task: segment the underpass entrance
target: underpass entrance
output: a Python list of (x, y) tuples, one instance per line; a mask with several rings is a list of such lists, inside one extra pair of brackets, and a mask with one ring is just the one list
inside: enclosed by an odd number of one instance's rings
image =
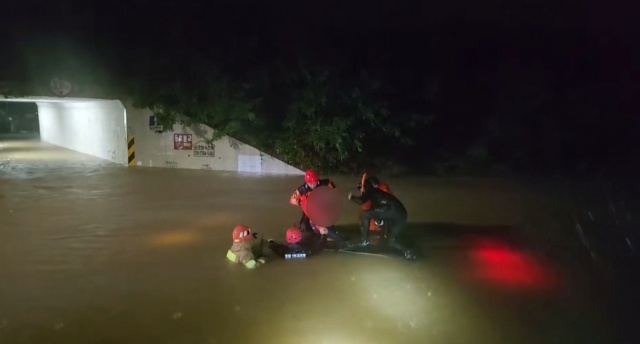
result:
[(14, 102), (0, 101), (0, 135), (32, 134), (39, 134), (38, 108), (35, 102)]
[[(0, 100), (0, 109), (5, 109), (0, 115), (0, 131), (7, 134), (39, 134), (41, 141), (127, 166), (127, 146), (126, 111), (124, 105), (118, 100), (110, 100), (85, 98), (27, 97), (26, 98), (4, 99)], [(6, 113), (25, 113), (19, 117), (12, 117)]]

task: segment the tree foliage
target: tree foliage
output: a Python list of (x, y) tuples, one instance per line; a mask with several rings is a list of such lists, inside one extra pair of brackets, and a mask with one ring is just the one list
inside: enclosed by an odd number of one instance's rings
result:
[(340, 80), (327, 69), (306, 70), (302, 68), (295, 76), (291, 102), (287, 110), (282, 132), (275, 144), (274, 150), (276, 155), (295, 165), (327, 171), (348, 171), (357, 167), (357, 156), (364, 154), (363, 146), (370, 139), (389, 140), (400, 136), (400, 130), (389, 123), (390, 114), (386, 105), (375, 98), (375, 90), (367, 85), (355, 86), (340, 85)]
[(216, 140), (226, 135), (235, 136), (241, 133), (243, 128), (253, 125), (257, 125), (255, 109), (259, 103), (259, 99), (250, 99), (244, 95), (244, 91), (241, 87), (237, 87), (225, 78), (216, 79), (212, 77), (207, 77), (195, 86), (186, 87), (179, 82), (175, 82), (163, 85), (156, 91), (143, 91), (139, 89), (134, 98), (134, 105), (140, 107), (149, 107), (156, 115), (160, 123), (170, 130), (177, 123), (187, 126), (204, 124), (216, 129), (211, 140)]
[[(137, 107), (149, 107), (157, 116), (158, 122), (167, 128), (172, 128), (174, 124), (211, 126), (215, 132), (211, 140), (215, 140), (227, 135), (252, 145), (294, 166), (302, 168), (313, 168), (323, 172), (347, 172), (372, 162), (373, 155), (362, 147), (373, 140), (395, 140), (404, 144), (410, 144), (408, 140), (401, 140), (401, 127), (394, 122), (380, 92), (380, 83), (342, 77), (329, 67), (310, 66), (301, 62), (292, 68), (263, 66), (253, 73), (247, 73), (241, 77), (222, 72), (219, 63), (214, 63), (215, 59), (202, 56), (190, 56), (187, 63), (176, 61), (174, 57), (156, 58), (153, 63), (141, 64), (155, 54), (150, 51), (141, 51), (132, 64), (141, 65), (128, 76), (129, 80), (126, 93)], [(271, 98), (279, 98), (275, 105)]]

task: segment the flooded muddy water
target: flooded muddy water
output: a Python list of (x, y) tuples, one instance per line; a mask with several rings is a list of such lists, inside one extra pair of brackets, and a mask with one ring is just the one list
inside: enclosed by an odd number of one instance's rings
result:
[[(156, 168), (124, 167), (35, 141), (0, 139), (0, 343), (187, 343), (191, 344), (234, 343), (492, 343), (610, 343), (609, 327), (591, 293), (588, 280), (572, 267), (537, 252), (555, 229), (544, 219), (554, 205), (543, 198), (537, 187), (526, 188), (513, 182), (411, 178), (385, 180), (406, 206), (422, 259), (417, 261), (327, 252), (312, 258), (288, 261), (269, 256), (268, 264), (252, 271), (224, 259), (235, 224), (246, 223), (262, 236), (284, 241), (284, 231), (300, 218), (300, 209), (288, 204), (289, 195), (303, 182), (301, 177), (241, 175), (236, 173)], [(354, 230), (359, 208), (346, 200), (347, 192), (354, 191), (358, 177), (338, 177), (333, 178), (344, 198), (344, 211), (337, 229)], [(528, 238), (517, 246), (483, 245), (514, 234)]]

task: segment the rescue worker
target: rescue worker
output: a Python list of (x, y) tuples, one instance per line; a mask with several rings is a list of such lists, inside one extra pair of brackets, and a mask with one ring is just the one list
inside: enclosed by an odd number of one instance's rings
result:
[[(292, 195), (290, 198), (290, 204), (298, 206), (302, 206), (302, 201), (303, 197), (307, 197), (317, 186), (328, 186), (337, 190), (336, 186), (330, 179), (319, 179), (318, 175), (312, 169), (305, 172), (305, 183), (298, 188)], [(311, 230), (317, 231), (317, 226), (311, 223), (304, 210), (298, 227), (304, 232)], [(331, 238), (337, 238), (337, 233), (331, 228), (329, 228)]]
[(387, 244), (391, 247), (402, 251), (406, 259), (415, 259), (413, 252), (396, 241), (398, 236), (404, 228), (407, 222), (407, 212), (403, 204), (393, 195), (378, 188), (375, 188), (370, 180), (365, 179), (363, 182), (361, 196), (353, 196), (351, 192), (348, 195), (348, 199), (360, 205), (371, 201), (371, 208), (362, 213), (360, 224), (362, 239), (360, 246), (369, 246), (369, 227), (371, 219), (379, 220), (383, 220), (387, 228), (388, 234)]
[(327, 239), (327, 229), (325, 228), (320, 229), (318, 233), (312, 231), (304, 233), (298, 228), (289, 228), (286, 233), (287, 245), (278, 243), (271, 239), (268, 240), (269, 248), (278, 256), (286, 258), (305, 258), (320, 252), (326, 247)]
[[(386, 192), (393, 194), (387, 184), (379, 180), (376, 176), (368, 175), (365, 172), (362, 177), (361, 182), (358, 183), (357, 188), (363, 193), (363, 184), (366, 179), (370, 180), (374, 187)], [(370, 222), (369, 229), (372, 231), (382, 231), (385, 238), (387, 238), (387, 234), (384, 227), (384, 220), (376, 220), (372, 219)], [(364, 211), (368, 210), (371, 206), (371, 201), (362, 204), (362, 209), (361, 216)]]
[(227, 254), (227, 259), (235, 263), (239, 263), (251, 269), (266, 263), (266, 259), (262, 256), (262, 252), (264, 240), (262, 239), (258, 239), (257, 233), (253, 233), (249, 227), (245, 225), (239, 225), (234, 228), (233, 235), (233, 243)]

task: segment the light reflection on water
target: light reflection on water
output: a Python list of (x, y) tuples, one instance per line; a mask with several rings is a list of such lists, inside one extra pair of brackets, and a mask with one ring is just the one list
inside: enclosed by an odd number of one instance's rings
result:
[[(602, 343), (606, 332), (599, 315), (584, 293), (572, 289), (548, 291), (516, 290), (509, 291), (466, 278), (471, 265), (463, 249), (426, 251), (427, 259), (417, 262), (327, 252), (313, 259), (290, 261), (272, 259), (265, 267), (252, 272), (225, 262), (224, 255), (231, 243), (231, 231), (236, 223), (246, 223), (262, 235), (283, 240), (284, 230), (299, 218), (299, 210), (287, 204), (289, 195), (301, 182), (299, 177), (257, 177), (207, 171), (122, 167), (97, 159), (31, 141), (0, 141), (0, 343), (315, 343)], [(448, 181), (412, 178), (388, 181), (396, 194), (406, 203), (412, 222), (516, 225), (527, 217), (524, 197), (513, 184), (470, 180)], [(457, 246), (456, 239), (445, 236), (423, 243), (422, 249)], [(340, 226), (356, 223), (358, 208), (346, 202)], [(343, 197), (355, 186), (357, 178), (335, 178)], [(566, 288), (579, 288), (578, 281)]]

